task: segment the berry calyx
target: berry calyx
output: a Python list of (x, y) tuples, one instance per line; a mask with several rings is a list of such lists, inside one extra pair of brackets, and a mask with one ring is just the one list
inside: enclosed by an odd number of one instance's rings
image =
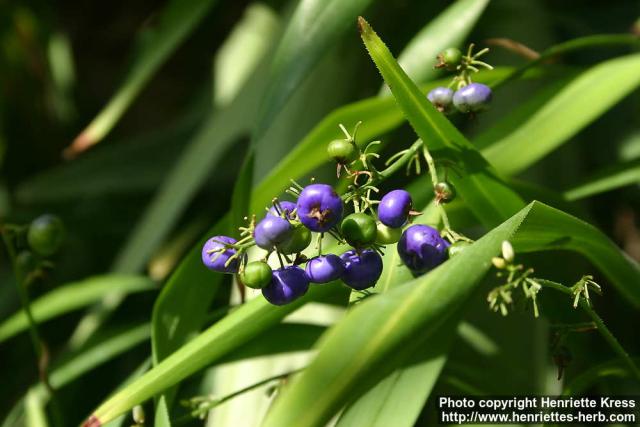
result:
[(290, 222), (282, 217), (274, 216), (267, 216), (256, 225), (253, 235), (256, 245), (265, 250), (272, 250), (280, 244), (289, 239), (293, 232), (293, 229)]
[(327, 148), (327, 152), (330, 157), (340, 164), (348, 164), (356, 160), (359, 155), (359, 151), (356, 145), (351, 141), (344, 139), (338, 139), (330, 142)]
[(342, 217), (343, 207), (342, 201), (340, 197), (331, 186), (324, 184), (311, 184), (304, 188), (299, 195), (296, 207), (299, 220), (309, 229), (316, 232), (323, 232), (327, 231), (337, 224)]
[(377, 234), (376, 222), (372, 217), (364, 213), (353, 213), (344, 218), (341, 224), (341, 231), (343, 236), (348, 243), (355, 247), (364, 247), (374, 242), (376, 238)]
[(402, 228), (392, 228), (385, 225), (381, 223), (377, 223), (377, 233), (375, 243), (382, 245), (392, 244), (398, 242), (401, 236), (402, 232)]
[(327, 283), (336, 280), (341, 277), (345, 269), (344, 263), (339, 256), (332, 254), (318, 256), (309, 260), (306, 265), (305, 272), (311, 283)]
[(271, 282), (262, 289), (262, 294), (271, 304), (278, 305), (285, 305), (301, 297), (307, 292), (309, 285), (309, 280), (306, 275), (304, 270), (296, 266), (287, 266), (273, 271)]
[(48, 214), (44, 214), (33, 220), (28, 229), (27, 236), (27, 242), (32, 250), (42, 256), (50, 256), (57, 252), (64, 240), (65, 236), (65, 232), (64, 225), (60, 218), (54, 215)]
[(225, 236), (214, 236), (205, 242), (202, 249), (201, 256), (203, 264), (211, 270), (223, 273), (233, 274), (238, 272), (240, 261), (237, 257), (228, 262), (231, 257), (236, 255), (237, 253), (236, 249), (226, 246), (235, 244), (237, 241), (231, 237)]
[(443, 239), (435, 228), (425, 225), (417, 224), (411, 226), (404, 231), (397, 246), (398, 253), (403, 262), (413, 273), (418, 275), (428, 272), (446, 260), (448, 243)]
[(450, 112), (452, 108), (452, 103), (454, 92), (450, 88), (444, 87), (436, 87), (430, 91), (427, 95), (428, 100), (435, 106), (437, 110), (445, 114)]
[(410, 194), (404, 190), (393, 190), (385, 195), (380, 201), (378, 208), (378, 217), (381, 222), (388, 227), (397, 228), (402, 227), (407, 220), (412, 207), (412, 200)]
[(466, 241), (461, 240), (454, 243), (450, 246), (449, 246), (447, 250), (450, 259), (456, 256), (466, 249), (467, 247), (471, 245), (471, 243)]
[(305, 227), (301, 224), (296, 224), (298, 225), (293, 226), (293, 230), (289, 238), (284, 241), (277, 246), (280, 251), (284, 254), (293, 254), (298, 253), (302, 251), (308, 247), (311, 242), (312, 238), (311, 231)]
[(445, 204), (451, 202), (455, 198), (456, 194), (455, 187), (451, 184), (445, 181), (437, 183), (434, 187), (435, 199), (436, 203), (441, 204)]
[(363, 290), (374, 286), (382, 274), (383, 264), (381, 256), (375, 250), (367, 249), (358, 254), (355, 250), (351, 250), (342, 254), (340, 257), (343, 261), (345, 265), (345, 269), (341, 278), (346, 285), (357, 290)]
[(492, 90), (487, 86), (480, 83), (471, 83), (457, 90), (453, 96), (453, 104), (461, 113), (474, 113), (483, 111), (489, 108), (489, 105), (492, 99)]
[(294, 219), (292, 214), (296, 207), (296, 203), (289, 201), (278, 201), (276, 205), (272, 206), (268, 211), (267, 216), (283, 217), (290, 220)]
[(244, 267), (244, 271), (241, 273), (240, 278), (241, 282), (246, 286), (255, 289), (261, 289), (268, 285), (272, 279), (272, 269), (265, 261), (255, 261), (249, 263)]
[(437, 55), (437, 61), (436, 68), (446, 68), (449, 70), (455, 70), (457, 66), (461, 64), (463, 56), (461, 51), (456, 48), (451, 47), (444, 50), (444, 51)]

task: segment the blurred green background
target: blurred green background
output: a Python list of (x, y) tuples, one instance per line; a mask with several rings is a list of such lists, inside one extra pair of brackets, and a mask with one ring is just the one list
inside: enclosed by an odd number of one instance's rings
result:
[[(34, 299), (64, 283), (113, 270), (134, 274), (144, 270), (161, 283), (188, 248), (228, 207), (237, 172), (246, 152), (255, 115), (249, 114), (232, 117), (240, 126), (207, 169), (206, 177), (187, 196), (185, 207), (176, 211), (148, 255), (135, 262), (121, 252), (180, 154), (226, 104), (234, 89), (232, 79), (240, 74), (242, 53), (272, 47), (296, 2), (264, 1), (260, 9), (262, 38), (246, 39), (223, 70), (219, 51), (240, 19), (245, 19), (249, 0), (218, 1), (149, 81), (103, 142), (70, 160), (63, 159), (62, 153), (114, 94), (148, 38), (153, 37), (159, 13), (166, 1), (115, 2), (77, 1), (5, 1), (0, 8), (0, 214), (3, 223), (26, 223), (43, 212), (55, 213), (64, 220), (69, 236), (47, 279), (28, 289)], [(341, 105), (377, 94), (382, 82), (361, 44), (354, 24), (313, 66), (257, 147), (255, 181), (259, 180), (327, 114)], [(481, 45), (489, 38), (510, 38), (538, 51), (570, 39), (599, 33), (628, 33), (640, 13), (638, 1), (530, 1), (492, 0), (467, 39)], [(560, 191), (572, 188), (597, 171), (616, 163), (640, 158), (640, 101), (637, 90), (521, 176)], [(581, 216), (602, 229), (635, 259), (640, 259), (640, 186), (634, 184), (581, 201)], [(150, 354), (145, 342), (66, 386), (58, 399), (68, 426), (78, 422)], [(399, 0), (374, 2), (365, 15), (395, 54), (400, 52), (415, 33), (452, 2), (446, 1)], [(0, 414), (6, 414), (37, 379), (31, 345), (25, 333), (0, 344), (0, 359), (4, 372), (0, 395)], [(491, 111), (475, 120), (457, 117), (455, 121), (466, 135), (477, 135), (546, 86), (549, 80), (517, 81), (498, 90)], [(640, 354), (636, 329), (640, 316), (611, 292), (598, 299), (598, 311), (631, 354)], [(92, 339), (97, 340), (148, 320), (158, 291), (138, 293), (128, 297)], [(66, 351), (68, 341), (83, 313), (73, 312), (40, 326), (54, 360)], [(10, 266), (3, 255), (0, 273), (0, 319), (5, 319), (20, 307)], [(581, 51), (561, 57), (561, 65), (580, 68), (629, 51), (626, 46)], [(491, 337), (506, 343), (521, 330), (497, 316), (491, 317), (479, 307), (468, 316), (501, 331)], [(576, 280), (550, 259), (532, 255), (527, 258), (540, 272), (558, 280)], [(415, 137), (407, 124), (382, 138), (391, 142), (386, 149), (389, 154), (407, 146)], [(574, 366), (581, 366), (580, 351), (598, 352), (597, 336), (582, 335), (574, 338)], [(525, 60), (512, 52), (494, 46), (487, 58), (494, 65), (521, 65)], [(315, 176), (330, 176), (334, 168), (328, 163)], [(259, 108), (260, 97), (247, 101), (247, 110)], [(527, 313), (514, 315), (518, 322), (531, 322)], [(527, 365), (519, 365), (513, 371), (526, 376)], [(257, 73), (267, 73), (267, 66), (258, 64)], [(466, 355), (453, 355), (453, 366)], [(217, 295), (218, 301), (227, 301), (228, 293)], [(204, 137), (214, 142), (217, 131)], [(589, 360), (608, 359), (592, 354)], [(471, 378), (484, 372), (468, 372)], [(575, 258), (573, 265), (585, 262)]]

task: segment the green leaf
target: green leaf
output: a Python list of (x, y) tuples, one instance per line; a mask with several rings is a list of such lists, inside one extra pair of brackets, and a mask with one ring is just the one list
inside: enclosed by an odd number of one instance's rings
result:
[(486, 225), (492, 225), (508, 217), (524, 205), (522, 199), (502, 182), (495, 172), (473, 146), (425, 97), (397, 63), (386, 46), (363, 18), (359, 18), (359, 26), (362, 38), (369, 53), (392, 92), (405, 116), (418, 135), (428, 146), (436, 159), (443, 151), (448, 159), (454, 161), (462, 170), (460, 177), (452, 176), (451, 181), (474, 214)]
[(309, 73), (310, 69), (315, 66), (337, 40), (352, 26), (355, 19), (374, 0), (353, 0), (349, 1), (335, 0), (301, 0), (293, 14), (275, 53), (269, 76), (270, 83), (263, 99), (258, 121), (255, 128), (254, 141), (259, 140), (275, 119), (292, 94)]
[[(265, 420), (264, 427), (291, 425), (306, 427), (324, 425), (343, 404), (345, 399), (354, 397), (354, 393), (361, 392), (359, 383), (381, 379), (397, 365), (391, 362), (395, 353), (411, 348), (416, 349), (415, 337), (424, 334), (432, 337), (428, 345), (435, 345), (434, 334), (453, 334), (450, 321), (461, 314), (459, 310), (472, 293), (476, 285), (490, 267), (492, 257), (499, 253), (502, 240), (513, 241), (517, 253), (524, 250), (547, 250), (558, 245), (549, 242), (571, 241), (577, 232), (589, 237), (563, 247), (580, 251), (602, 270), (611, 282), (628, 295), (635, 304), (640, 303), (640, 269), (637, 264), (627, 258), (603, 235), (591, 226), (569, 215), (539, 203), (533, 202), (501, 225), (491, 231), (455, 258), (451, 259), (428, 274), (386, 293), (365, 300), (350, 311), (345, 318), (322, 337), (317, 346), (319, 353), (310, 366), (284, 389)], [(538, 238), (543, 227), (542, 239)], [(316, 390), (324, 390), (320, 396)]]
[(640, 183), (640, 158), (639, 160), (618, 164), (601, 171), (582, 184), (563, 193), (566, 200), (573, 201), (578, 200), (598, 194), (625, 186)]
[[(141, 276), (110, 274), (102, 276), (98, 276), (71, 283), (57, 288), (45, 294), (32, 302), (31, 307), (35, 321), (39, 323), (45, 322), (59, 316), (84, 307), (105, 298), (111, 298), (122, 295), (156, 289), (157, 285), (149, 278)], [(28, 321), (25, 313), (20, 311), (2, 322), (0, 326), (0, 342), (5, 341), (15, 335), (28, 329)]]
[(516, 174), (543, 157), (573, 136), (640, 85), (640, 54), (634, 54), (602, 62), (581, 74), (541, 108), (525, 123), (507, 136), (497, 141), (483, 151), (483, 155), (500, 171), (509, 175)]
[[(104, 402), (93, 414), (104, 424), (139, 403), (161, 392), (247, 343), (268, 329), (278, 324), (284, 317), (309, 301), (317, 301), (333, 293), (340, 292), (335, 284), (312, 288), (305, 297), (285, 306), (273, 306), (262, 298), (256, 298), (246, 303), (174, 352), (142, 377)], [(191, 283), (204, 283), (202, 280)]]
[[(458, 0), (440, 13), (433, 19), (419, 32), (413, 37), (398, 57), (398, 62), (412, 80), (419, 82), (426, 82), (436, 77), (440, 72), (434, 68), (436, 61), (436, 56), (445, 49), (449, 47), (459, 47), (464, 41), (489, 3), (489, 0)], [(387, 91), (386, 86), (381, 90), (382, 94)]]
[[(310, 131), (270, 172), (255, 189), (251, 208), (251, 212), (259, 212), (276, 195), (290, 185), (290, 179), (297, 179), (309, 173), (324, 164), (329, 160), (326, 153), (327, 142), (343, 136), (338, 125), (343, 124), (349, 129), (359, 121), (363, 121), (358, 130), (357, 142), (361, 147), (377, 136), (396, 128), (402, 124), (404, 120), (402, 113), (392, 97), (372, 97), (345, 105), (331, 112)], [(487, 82), (500, 76), (505, 76), (511, 73), (514, 69), (508, 68), (497, 68), (490, 73), (479, 73), (477, 81), (482, 82)], [(439, 80), (420, 86), (423, 94), (435, 87), (446, 84), (445, 80)]]
[(122, 84), (108, 103), (77, 138), (69, 149), (70, 154), (76, 154), (99, 142), (108, 134), (158, 69), (193, 30), (209, 11), (216, 0), (173, 0), (166, 5), (158, 19), (158, 24), (152, 33), (147, 34)]
[(279, 18), (271, 8), (262, 3), (257, 2), (248, 5), (241, 20), (236, 24), (228, 37), (215, 55), (213, 67), (214, 85), (214, 104), (218, 107), (224, 106), (232, 101), (255, 69), (259, 66), (259, 62), (271, 48), (274, 41), (280, 31), (280, 25)]

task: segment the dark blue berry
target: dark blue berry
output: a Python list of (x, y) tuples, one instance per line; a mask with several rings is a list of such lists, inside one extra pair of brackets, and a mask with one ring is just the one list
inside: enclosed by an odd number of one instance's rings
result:
[(341, 278), (345, 284), (354, 289), (361, 290), (374, 286), (381, 275), (383, 268), (383, 264), (381, 256), (373, 250), (368, 249), (363, 251), (359, 254), (354, 250), (350, 250), (340, 256), (345, 265), (345, 270)]
[(402, 227), (407, 220), (412, 207), (412, 200), (410, 194), (404, 190), (393, 190), (385, 195), (380, 201), (378, 208), (378, 217), (381, 222), (388, 227), (397, 228)]
[(447, 113), (451, 111), (452, 103), (454, 92), (450, 89), (446, 87), (436, 87), (429, 92), (427, 96), (429, 100), (440, 112)]
[(482, 111), (488, 108), (492, 98), (492, 90), (487, 86), (480, 83), (472, 83), (456, 91), (453, 97), (453, 104), (460, 112), (467, 113), (473, 113)]
[(226, 267), (225, 265), (229, 259), (237, 253), (236, 249), (230, 248), (223, 249), (226, 244), (234, 244), (238, 241), (230, 237), (226, 236), (214, 236), (205, 242), (201, 255), (203, 264), (211, 270), (223, 273), (237, 273), (238, 271), (240, 260), (237, 258), (233, 259)]
[(271, 216), (282, 217), (283, 215), (287, 218), (291, 220), (294, 218), (291, 214), (296, 208), (296, 203), (289, 201), (280, 201), (278, 202), (280, 214), (274, 205), (268, 210), (267, 216)]
[(285, 305), (304, 295), (307, 291), (309, 286), (309, 280), (306, 275), (304, 270), (296, 266), (288, 266), (273, 271), (272, 279), (270, 283), (262, 289), (263, 296), (271, 303), (275, 305)]
[(446, 260), (448, 244), (440, 235), (436, 229), (426, 225), (413, 225), (404, 231), (397, 246), (398, 253), (404, 264), (415, 274), (422, 274), (427, 272), (434, 268)]
[(343, 205), (340, 197), (331, 186), (324, 184), (311, 184), (303, 189), (299, 197), (296, 205), (298, 218), (309, 229), (316, 232), (324, 232), (328, 230), (338, 223), (342, 217)]
[(305, 270), (307, 276), (312, 283), (327, 283), (338, 279), (343, 273), (345, 268), (344, 263), (339, 256), (332, 254), (326, 254), (328, 255), (323, 255), (310, 259), (307, 263)]
[(281, 217), (268, 215), (258, 223), (254, 231), (254, 239), (257, 246), (267, 250), (273, 250), (277, 245), (287, 241), (294, 231), (289, 221)]

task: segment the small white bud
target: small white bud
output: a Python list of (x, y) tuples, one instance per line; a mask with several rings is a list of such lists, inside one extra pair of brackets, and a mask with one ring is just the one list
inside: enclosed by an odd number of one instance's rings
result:
[(513, 262), (514, 258), (515, 255), (514, 250), (510, 242), (506, 240), (502, 242), (502, 255), (504, 259), (507, 263), (509, 263)]
[(133, 419), (136, 424), (143, 425), (145, 421), (145, 415), (143, 407), (140, 405), (138, 405), (133, 408), (132, 413)]
[(493, 257), (492, 260), (493, 265), (497, 268), (499, 269), (503, 269), (506, 267), (506, 263), (504, 259), (499, 257)]

